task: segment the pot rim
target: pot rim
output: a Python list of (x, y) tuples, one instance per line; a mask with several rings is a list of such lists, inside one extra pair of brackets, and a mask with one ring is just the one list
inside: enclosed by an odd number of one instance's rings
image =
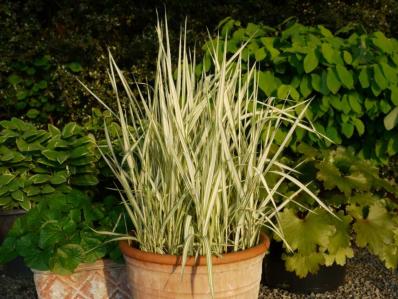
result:
[[(166, 265), (182, 265), (182, 256), (170, 255), (165, 255), (142, 251), (129, 245), (127, 240), (119, 240), (119, 247), (124, 256), (144, 262)], [(265, 234), (261, 233), (260, 238), (260, 244), (250, 248), (241, 251), (228, 253), (224, 254), (220, 257), (212, 256), (212, 264), (217, 265), (233, 263), (250, 259), (263, 254), (268, 250), (270, 243), (269, 237)], [(199, 256), (197, 259), (193, 256), (189, 256), (186, 262), (186, 266), (206, 266), (206, 256)]]
[(18, 209), (4, 210), (0, 209), (0, 216), (9, 216), (25, 214), (27, 213), (27, 211), (23, 209)]

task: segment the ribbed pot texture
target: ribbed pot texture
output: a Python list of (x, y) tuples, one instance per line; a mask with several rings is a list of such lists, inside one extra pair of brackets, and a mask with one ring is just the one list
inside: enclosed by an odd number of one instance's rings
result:
[(126, 283), (126, 274), (125, 265), (121, 264), (117, 264), (108, 260), (100, 260), (92, 264), (82, 264), (75, 270), (73, 274), (65, 276), (52, 273), (48, 271), (42, 271), (32, 270), (34, 273), (34, 278), (37, 294), (39, 299), (107, 299), (126, 299), (130, 298), (128, 287)]
[[(167, 298), (180, 299), (193, 298), (198, 299), (211, 298), (206, 261), (206, 258), (202, 256), (196, 261), (193, 257), (189, 257), (185, 267), (183, 276), (181, 278), (181, 257), (166, 255), (162, 255), (144, 252), (132, 247), (125, 241), (120, 241), (119, 244), (125, 259), (127, 268), (127, 274), (131, 297), (135, 299), (144, 299)], [(212, 257), (213, 266), (212, 270), (215, 294), (215, 298), (242, 299), (257, 299), (259, 291), (262, 269), (262, 261), (266, 251), (269, 246), (269, 239), (264, 235), (260, 244), (247, 250), (226, 254), (221, 257)]]

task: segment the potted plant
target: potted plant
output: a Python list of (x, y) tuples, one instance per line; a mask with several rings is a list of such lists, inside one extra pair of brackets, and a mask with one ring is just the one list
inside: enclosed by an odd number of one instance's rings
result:
[(81, 191), (73, 190), (66, 193), (56, 192), (44, 198), (24, 216), (17, 219), (0, 248), (0, 263), (4, 263), (20, 255), (28, 267), (32, 269), (37, 292), (39, 298), (50, 299), (66, 298), (69, 296), (87, 298), (101, 298), (128, 297), (128, 292), (125, 281), (126, 274), (124, 264), (112, 262), (112, 259), (121, 262), (121, 254), (117, 247), (112, 244), (106, 243), (107, 237), (99, 234), (94, 230), (103, 230), (119, 232), (123, 223), (119, 221), (122, 214), (122, 207), (115, 203), (114, 197), (107, 197), (100, 203), (95, 203)]
[[(395, 199), (398, 193), (398, 189), (394, 181), (381, 178), (379, 174), (379, 169), (370, 161), (358, 158), (353, 150), (349, 148), (338, 147), (332, 150), (317, 150), (305, 144), (298, 145), (298, 151), (303, 154), (302, 163), (299, 169), (302, 181), (316, 181), (313, 185), (314, 191), (330, 207), (339, 218), (339, 220), (319, 209), (315, 209), (313, 214), (298, 206), (288, 205), (279, 215), (280, 223), (283, 230), (285, 239), (293, 250), (289, 250), (279, 242), (271, 246), (271, 254), (264, 266), (265, 273), (275, 272), (284, 274), (264, 277), (265, 283), (271, 286), (287, 289), (291, 291), (302, 292), (325, 291), (337, 288), (344, 281), (344, 266), (348, 258), (354, 257), (353, 242), (359, 247), (366, 247), (372, 253), (379, 257), (388, 269), (397, 269), (398, 261), (398, 226), (397, 203)], [(304, 195), (299, 201), (310, 207), (313, 201)], [(304, 235), (304, 231), (312, 233)], [(276, 240), (281, 240), (275, 235)]]
[[(210, 297), (257, 298), (261, 273), (261, 263), (268, 246), (268, 238), (260, 233), (265, 226), (284, 238), (277, 221), (279, 212), (301, 192), (307, 193), (326, 210), (327, 208), (307, 187), (291, 175), (294, 169), (282, 164), (282, 152), (293, 132), (299, 127), (315, 133), (311, 125), (303, 120), (308, 101), (289, 108), (271, 98), (261, 103), (258, 99), (255, 67), (244, 72), (240, 57), (243, 47), (231, 58), (214, 56), (215, 69), (213, 73), (202, 72), (199, 77), (195, 77), (195, 58), (191, 59), (185, 44), (181, 39), (178, 60), (173, 64), (166, 26), (166, 35), (158, 25), (159, 49), (155, 85), (142, 91), (137, 83), (137, 94), (131, 91), (129, 83), (110, 56), (110, 79), (116, 95), (118, 111), (113, 113), (117, 119), (121, 128), (119, 139), (123, 154), (121, 159), (114, 152), (113, 141), (107, 133), (108, 153), (103, 156), (119, 182), (120, 196), (132, 223), (130, 236), (120, 236), (120, 246), (126, 262), (132, 298), (151, 298), (160, 296), (168, 298), (199, 298)], [(289, 181), (294, 183), (299, 190), (294, 194), (284, 197), (283, 203), (276, 204), (274, 197), (278, 195), (279, 187)], [(283, 143), (277, 147), (274, 141), (282, 122), (290, 127)]]
[[(16, 118), (9, 120), (0, 121), (0, 244), (15, 220), (40, 201), (43, 196), (58, 191), (68, 190), (72, 187), (86, 188), (98, 184), (97, 171), (95, 163), (99, 157), (95, 147), (95, 140), (92, 136), (85, 133), (82, 128), (75, 123), (69, 123), (61, 130), (50, 124), (47, 130), (37, 128), (32, 124)], [(9, 275), (29, 274), (28, 270), (18, 258), (5, 266)]]

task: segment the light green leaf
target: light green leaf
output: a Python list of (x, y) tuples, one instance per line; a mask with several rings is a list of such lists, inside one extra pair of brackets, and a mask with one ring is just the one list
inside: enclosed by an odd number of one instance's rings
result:
[(307, 73), (309, 73), (316, 69), (317, 65), (318, 67), (319, 62), (318, 58), (315, 52), (315, 50), (311, 50), (305, 57), (303, 62), (304, 70)]
[(374, 78), (378, 86), (382, 90), (386, 89), (388, 87), (388, 83), (385, 77), (384, 76), (381, 68), (380, 65), (375, 65), (373, 68), (374, 74)]
[(359, 101), (359, 94), (355, 93), (349, 93), (348, 98), (349, 103), (352, 110), (358, 114), (361, 114), (362, 112), (362, 107)]
[(308, 76), (304, 75), (301, 80), (300, 85), (300, 92), (304, 99), (305, 98), (306, 98), (311, 94), (312, 90), (310, 83), (310, 80)]
[(277, 89), (277, 85), (273, 73), (269, 71), (264, 71), (266, 72), (260, 72), (259, 75), (259, 87), (268, 97), (272, 96), (272, 93)]
[(290, 256), (284, 255), (283, 258), (285, 260), (285, 264), (286, 270), (292, 272), (294, 271), (296, 275), (300, 278), (304, 278), (310, 273), (314, 274), (318, 272), (320, 266), (324, 264), (324, 257), (321, 253), (315, 252), (310, 252), (312, 253), (304, 254), (297, 253)]
[(352, 137), (354, 131), (354, 127), (353, 124), (349, 123), (342, 123), (341, 125), (342, 129), (342, 133), (348, 138)]
[(334, 64), (335, 63), (334, 56), (334, 51), (332, 47), (329, 43), (322, 43), (321, 48), (321, 52), (326, 61), (330, 64)]
[(349, 89), (353, 89), (354, 88), (354, 84), (352, 72), (348, 70), (347, 69), (345, 66), (341, 65), (337, 65), (336, 67), (337, 73), (341, 83), (347, 88)]
[(363, 122), (358, 118), (353, 118), (352, 120), (354, 125), (356, 128), (359, 135), (360, 136), (362, 136), (364, 134), (365, 130), (365, 126)]
[(335, 69), (331, 68), (328, 68), (327, 73), (327, 86), (330, 91), (334, 94), (336, 94), (339, 90), (341, 86), (341, 82), (339, 80), (336, 72)]
[(266, 58), (267, 54), (264, 48), (262, 47), (255, 51), (255, 57), (256, 61), (259, 61), (257, 62), (264, 60)]
[(368, 88), (370, 86), (369, 79), (369, 73), (367, 68), (365, 67), (366, 68), (362, 68), (359, 75), (359, 81), (363, 89), (364, 88)]
[(393, 129), (398, 123), (398, 107), (396, 107), (386, 115), (384, 119), (384, 126), (388, 131)]
[(321, 77), (317, 74), (311, 74), (311, 85), (313, 89), (319, 92), (321, 91)]
[(343, 53), (343, 58), (346, 64), (347, 64), (351, 65), (352, 63), (352, 56), (350, 52), (344, 50)]
[(72, 273), (75, 269), (81, 262), (81, 260), (84, 255), (83, 249), (79, 245), (75, 244), (68, 244), (62, 246), (58, 248), (49, 262), (50, 270), (56, 274), (67, 275)]
[(398, 106), (398, 86), (396, 85), (390, 87), (391, 91), (391, 98), (390, 96), (391, 101), (394, 105)]

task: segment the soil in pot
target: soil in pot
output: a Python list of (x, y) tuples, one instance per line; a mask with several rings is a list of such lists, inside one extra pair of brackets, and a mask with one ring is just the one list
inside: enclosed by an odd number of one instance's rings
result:
[[(208, 278), (208, 271), (205, 257), (199, 257), (196, 261), (194, 257), (189, 257), (186, 265), (184, 269), (184, 274), (181, 278), (181, 257), (166, 255), (162, 255), (144, 252), (129, 246), (128, 241), (121, 241), (119, 244), (125, 259), (127, 267), (128, 280), (131, 297), (137, 299), (160, 298), (175, 298), (182, 299), (189, 298), (202, 299), (211, 297), (211, 293)], [(263, 258), (269, 246), (269, 242), (268, 238), (264, 237), (259, 245), (243, 251), (224, 254), (222, 257), (212, 257), (213, 264), (212, 269), (215, 298), (236, 299), (258, 299), (261, 276)]]
[(269, 253), (264, 260), (263, 265), (263, 271), (262, 282), (266, 285), (272, 288), (277, 288), (284, 289), (291, 292), (298, 293), (318, 293), (335, 290), (344, 283), (345, 273), (346, 267), (337, 265), (335, 264), (329, 267), (321, 266), (320, 270), (315, 274), (309, 274), (304, 278), (299, 278), (294, 272), (290, 272), (285, 269), (285, 263), (281, 257), (283, 252), (282, 243), (280, 242), (272, 242), (270, 248)]
[[(17, 218), (23, 216), (27, 211), (20, 209), (13, 210), (7, 211), (0, 210), (0, 244), (1, 244)], [(3, 266), (3, 271), (7, 273), (7, 276), (12, 277), (33, 277), (31, 270), (25, 265), (23, 260), (21, 257), (17, 257), (17, 258), (4, 265)]]

